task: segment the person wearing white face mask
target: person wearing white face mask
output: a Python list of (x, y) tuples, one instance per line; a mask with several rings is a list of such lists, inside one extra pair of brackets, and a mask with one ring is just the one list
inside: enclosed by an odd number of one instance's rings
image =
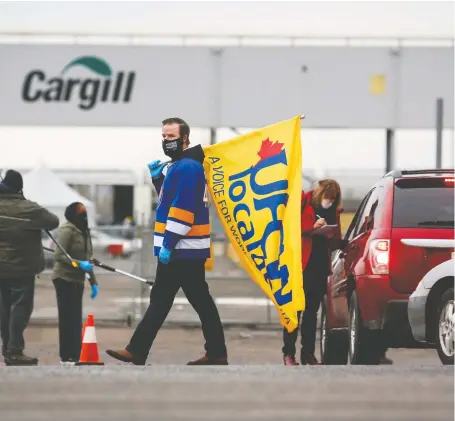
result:
[[(317, 313), (321, 301), (326, 291), (327, 278), (331, 271), (331, 251), (343, 247), (344, 242), (341, 238), (340, 218), (341, 191), (339, 184), (334, 180), (330, 179), (320, 180), (315, 189), (302, 194), (301, 219), (302, 245), (302, 261), (303, 279), (306, 305), (300, 325), (302, 346), (300, 358), (301, 364), (318, 365), (319, 363), (315, 356), (315, 347), (317, 323)], [(283, 360), (285, 365), (298, 365), (295, 358), (298, 329), (290, 334), (283, 328)], [(338, 230), (332, 238), (328, 238), (322, 235), (313, 235), (314, 231), (327, 224), (332, 225), (338, 225)]]
[(327, 199), (326, 200), (325, 198), (321, 200), (321, 205), (323, 209), (328, 209), (332, 206), (333, 202), (333, 200)]

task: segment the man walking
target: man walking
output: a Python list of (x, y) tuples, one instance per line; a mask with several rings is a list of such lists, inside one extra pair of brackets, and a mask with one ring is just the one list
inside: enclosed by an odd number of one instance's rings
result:
[(204, 154), (200, 146), (189, 148), (189, 139), (190, 129), (187, 123), (179, 118), (169, 118), (162, 122), (162, 145), (164, 152), (173, 161), (168, 165), (157, 160), (149, 165), (153, 183), (159, 195), (156, 217), (154, 241), (154, 253), (158, 258), (156, 280), (150, 294), (150, 304), (143, 318), (137, 327), (126, 350), (107, 350), (107, 354), (123, 362), (130, 362), (136, 365), (145, 365), (150, 349), (157, 334), (171, 309), (176, 294), (181, 287), (189, 302), (199, 315), (205, 340), (205, 355), (199, 359), (188, 363), (188, 365), (228, 365), (224, 333), (219, 314), (205, 279), (205, 261), (210, 255), (210, 232), (209, 215), (205, 177), (203, 166)]
[(52, 230), (58, 227), (59, 223), (58, 217), (32, 201), (26, 200), (22, 194), (23, 182), (21, 174), (13, 170), (9, 170), (0, 184), (0, 327), (2, 342), (2, 354), (7, 365), (38, 365), (38, 359), (26, 356), (23, 352), (24, 346), (24, 332), (28, 324), (33, 309), (35, 284), (35, 275), (44, 270), (44, 257), (41, 240), (41, 230)]

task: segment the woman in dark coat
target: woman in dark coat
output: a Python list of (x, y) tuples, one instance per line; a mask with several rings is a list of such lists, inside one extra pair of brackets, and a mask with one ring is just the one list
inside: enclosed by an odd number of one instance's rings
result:
[[(341, 189), (336, 180), (326, 179), (320, 181), (315, 189), (302, 194), (301, 221), (302, 243), (302, 265), (305, 299), (306, 304), (300, 324), (302, 348), (300, 358), (302, 364), (316, 365), (320, 364), (315, 357), (315, 350), (317, 319), (317, 313), (321, 301), (326, 291), (327, 285), (327, 278), (331, 273), (331, 251), (342, 247), (340, 220)], [(287, 329), (283, 329), (283, 339), (284, 345), (282, 349), (284, 365), (298, 365), (295, 359), (297, 335), (299, 328), (288, 334)], [(323, 235), (316, 235), (315, 231), (326, 224), (331, 225), (339, 225), (336, 234), (329, 238)]]
[(88, 224), (86, 208), (82, 203), (74, 202), (68, 206), (65, 212), (66, 223), (59, 228), (58, 240), (61, 245), (77, 264), (77, 268), (73, 266), (69, 260), (58, 247), (55, 251), (55, 260), (52, 277), (56, 292), (58, 309), (59, 325), (59, 346), (61, 363), (65, 365), (72, 365), (79, 360), (82, 342), (82, 312), (84, 285), (87, 272), (92, 291), (91, 298), (95, 298), (98, 292), (98, 287), (90, 260), (92, 256), (92, 244)]

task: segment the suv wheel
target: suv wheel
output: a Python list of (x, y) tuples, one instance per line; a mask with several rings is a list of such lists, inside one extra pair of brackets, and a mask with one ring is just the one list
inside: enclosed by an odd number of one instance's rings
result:
[(341, 365), (346, 364), (347, 360), (348, 346), (348, 339), (346, 333), (342, 331), (334, 331), (328, 328), (327, 317), (326, 297), (324, 297), (321, 306), (320, 342), (321, 362), (325, 365)]
[(350, 313), (348, 333), (349, 338), (348, 357), (348, 364), (353, 365), (379, 365), (382, 352), (381, 344), (379, 340), (380, 336), (380, 331), (369, 331), (363, 327), (358, 300), (357, 294), (354, 290), (350, 300)]
[(442, 364), (447, 365), (454, 365), (454, 332), (455, 326), (454, 303), (454, 289), (450, 287), (442, 296), (439, 303), (437, 313), (438, 330), (437, 351)]

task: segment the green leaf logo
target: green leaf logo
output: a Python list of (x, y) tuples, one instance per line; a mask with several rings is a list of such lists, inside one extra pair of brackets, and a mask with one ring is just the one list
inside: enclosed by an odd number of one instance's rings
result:
[(81, 66), (85, 67), (98, 74), (104, 76), (111, 76), (112, 72), (110, 67), (107, 62), (97, 57), (93, 56), (83, 56), (75, 59), (65, 66), (63, 70), (62, 69), (62, 74), (66, 73), (69, 69), (75, 66)]

